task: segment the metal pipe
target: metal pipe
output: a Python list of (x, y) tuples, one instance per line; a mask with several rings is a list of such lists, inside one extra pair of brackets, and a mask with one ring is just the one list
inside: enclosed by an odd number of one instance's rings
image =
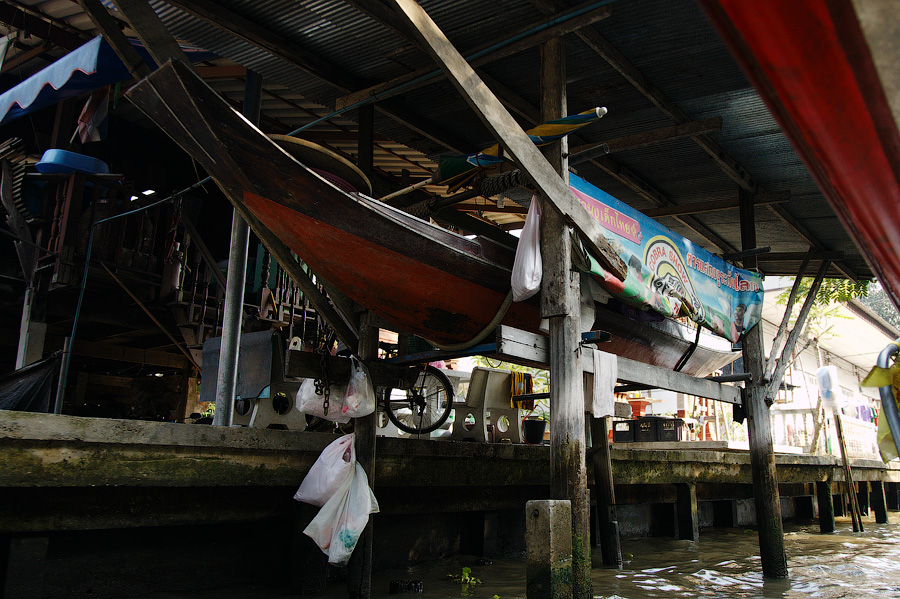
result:
[[(886, 418), (894, 440), (898, 455), (900, 455), (900, 414), (893, 393), (893, 385), (888, 385), (879, 388), (882, 406), (882, 412)], [(891, 358), (900, 351), (900, 338), (881, 351), (877, 359), (876, 366), (887, 369), (891, 367)]]
[[(240, 332), (243, 309), (250, 230), (248, 225), (234, 208), (233, 213), (223, 320), (216, 388), (216, 407), (213, 425), (232, 426), (233, 412), (236, 393), (240, 343)], [(244, 116), (254, 124), (259, 123), (262, 78), (258, 73), (248, 70), (246, 79), (243, 112)]]

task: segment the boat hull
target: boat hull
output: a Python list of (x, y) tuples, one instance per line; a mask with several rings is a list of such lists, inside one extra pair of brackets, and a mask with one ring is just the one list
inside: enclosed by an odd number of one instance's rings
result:
[[(401, 330), (441, 344), (468, 341), (494, 319), (509, 290), (514, 251), (489, 241), (464, 237), (371, 199), (343, 191), (304, 166), (238, 114), (187, 67), (171, 62), (131, 89), (129, 98), (205, 168), (262, 240), (277, 238), (338, 290)], [(601, 307), (596, 325), (613, 333), (614, 340), (602, 349), (635, 360), (667, 368), (675, 367), (690, 347), (692, 338), (685, 328), (671, 320), (664, 326), (639, 322)], [(540, 313), (536, 300), (512, 304), (501, 323), (536, 333), (540, 328)], [(683, 372), (703, 375), (734, 359), (731, 353), (699, 347)]]

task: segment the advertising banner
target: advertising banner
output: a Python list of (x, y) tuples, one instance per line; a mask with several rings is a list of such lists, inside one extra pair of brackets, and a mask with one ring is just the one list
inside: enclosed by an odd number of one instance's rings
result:
[(606, 271), (589, 255), (590, 271), (606, 290), (619, 300), (642, 310), (651, 310), (668, 317), (686, 317), (736, 343), (743, 330), (751, 328), (759, 321), (763, 298), (762, 281), (759, 274), (735, 267), (576, 176), (570, 174), (570, 188), (581, 204), (605, 231), (608, 240), (628, 266), (628, 276), (622, 282)]

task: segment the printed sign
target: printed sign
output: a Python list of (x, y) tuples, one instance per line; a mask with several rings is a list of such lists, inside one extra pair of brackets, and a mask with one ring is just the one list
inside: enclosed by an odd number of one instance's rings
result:
[(625, 303), (643, 310), (651, 309), (667, 317), (686, 317), (736, 343), (743, 330), (751, 328), (759, 321), (763, 301), (762, 280), (758, 274), (735, 267), (576, 176), (570, 174), (570, 187), (587, 212), (608, 232), (607, 239), (628, 266), (626, 281), (619, 281), (592, 259), (590, 269), (607, 291)]

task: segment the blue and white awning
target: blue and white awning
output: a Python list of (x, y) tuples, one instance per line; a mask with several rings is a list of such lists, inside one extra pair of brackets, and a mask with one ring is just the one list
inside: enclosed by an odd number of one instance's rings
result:
[[(96, 37), (0, 95), (0, 125), (45, 107), (105, 86), (130, 79), (131, 75), (109, 44), (100, 37)], [(208, 60), (216, 55), (208, 52), (195, 50), (187, 53), (192, 61)], [(144, 48), (135, 43), (136, 50), (151, 67), (155, 66)]]

